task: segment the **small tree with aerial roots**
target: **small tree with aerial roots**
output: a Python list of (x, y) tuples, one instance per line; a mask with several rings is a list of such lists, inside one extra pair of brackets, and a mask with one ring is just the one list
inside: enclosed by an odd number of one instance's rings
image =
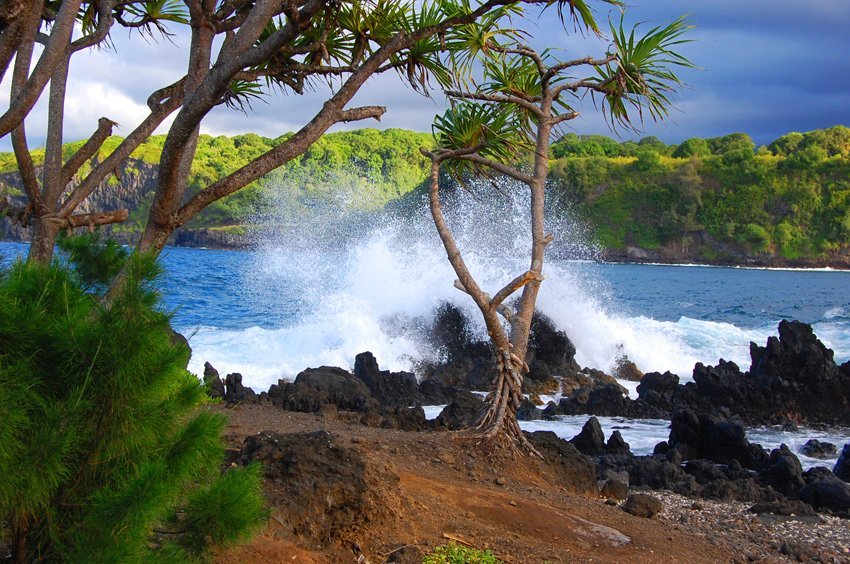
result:
[[(638, 113), (640, 126), (647, 115), (655, 121), (669, 115), (670, 95), (681, 82), (671, 68), (693, 66), (687, 59), (673, 50), (688, 40), (683, 37), (689, 27), (682, 17), (665, 26), (654, 28), (642, 36), (624, 30), (623, 21), (611, 25), (611, 42), (607, 53), (601, 58), (589, 57), (564, 61), (556, 59), (550, 51), (538, 52), (510, 37), (502, 44), (493, 36), (479, 51), (484, 77), (479, 85), (470, 80), (458, 82), (456, 89), (446, 91), (453, 104), (433, 125), (438, 148), (433, 151), (421, 150), (432, 161), (429, 197), (431, 213), (457, 279), (454, 285), (471, 296), (482, 313), (495, 355), (496, 375), (487, 405), (477, 425), (476, 435), (488, 438), (506, 437), (513, 443), (536, 453), (520, 429), (515, 415), (522, 399), (522, 384), (529, 367), (526, 362), (531, 323), (543, 274), (544, 251), (555, 235), (546, 233), (544, 211), (545, 190), (549, 169), (549, 151), (551, 139), (558, 126), (580, 115), (569, 102), (589, 93), (614, 127), (633, 128), (630, 112)], [(530, 188), (531, 232), (530, 267), (491, 296), (481, 288), (471, 273), (443, 215), (440, 199), (440, 168), (462, 183), (465, 177), (501, 175), (518, 181)], [(581, 2), (568, 2), (575, 21), (601, 36), (590, 10)], [(508, 306), (508, 298), (521, 291), (515, 306)], [(517, 164), (531, 161), (530, 167)]]

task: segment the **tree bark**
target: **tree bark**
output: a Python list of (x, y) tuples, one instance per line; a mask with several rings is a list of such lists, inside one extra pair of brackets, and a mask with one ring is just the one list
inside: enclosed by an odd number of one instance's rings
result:
[(54, 217), (35, 217), (31, 222), (31, 242), (29, 250), (28, 259), (29, 263), (48, 264), (53, 259), (55, 241), (60, 229), (61, 225)]

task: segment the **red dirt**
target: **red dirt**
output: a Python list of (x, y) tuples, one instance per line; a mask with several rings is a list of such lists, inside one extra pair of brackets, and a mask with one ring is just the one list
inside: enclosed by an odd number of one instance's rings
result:
[(338, 445), (359, 450), (366, 460), (370, 503), (361, 523), (350, 530), (342, 531), (323, 549), (291, 536), (282, 516), (272, 508), (273, 517), (266, 528), (248, 544), (216, 555), (216, 562), (356, 562), (387, 562), (396, 549), (406, 546), (404, 562), (421, 561), (421, 556), (454, 538), (478, 548), (487, 548), (505, 562), (719, 562), (741, 558), (732, 542), (719, 542), (660, 517), (649, 519), (634, 517), (598, 498), (577, 494), (564, 487), (553, 466), (526, 455), (519, 455), (491, 449), (448, 433), (413, 433), (366, 427), (345, 413), (336, 418), (324, 418), (318, 415), (286, 412), (266, 404), (225, 409), (231, 418), (227, 438), (236, 448), (246, 436), (267, 430), (288, 433), (324, 430), (335, 436)]

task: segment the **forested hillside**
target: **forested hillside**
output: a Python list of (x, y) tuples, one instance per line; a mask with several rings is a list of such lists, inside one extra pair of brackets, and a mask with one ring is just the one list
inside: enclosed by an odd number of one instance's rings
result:
[[(608, 258), (641, 260), (731, 262), (848, 264), (850, 253), (850, 128), (840, 126), (804, 133), (790, 133), (760, 148), (742, 132), (711, 139), (691, 138), (678, 145), (667, 145), (655, 138), (621, 142), (602, 136), (566, 135), (552, 147), (552, 187), (591, 225)], [(269, 214), (271, 207), (290, 209), (289, 218), (309, 207), (343, 198), (348, 209), (369, 212), (419, 188), (427, 174), (427, 162), (417, 150), (432, 143), (430, 135), (411, 131), (367, 129), (327, 134), (305, 154), (249, 188), (211, 206), (190, 225), (190, 229), (239, 235), (247, 228), (270, 217), (280, 222), (281, 213)], [(153, 137), (136, 151), (118, 176), (110, 179), (98, 203), (112, 209), (121, 205), (132, 207), (130, 220), (116, 230), (130, 239), (145, 221), (163, 137)], [(240, 166), (270, 147), (274, 141), (249, 133), (231, 138), (203, 136), (192, 170), (194, 191)], [(8, 197), (21, 198), (11, 154), (0, 154), (0, 187)], [(108, 151), (120, 141), (112, 137), (101, 151)], [(195, 236), (185, 242), (205, 243)], [(78, 147), (69, 144), (68, 155)], [(226, 244), (223, 238), (209, 244)]]

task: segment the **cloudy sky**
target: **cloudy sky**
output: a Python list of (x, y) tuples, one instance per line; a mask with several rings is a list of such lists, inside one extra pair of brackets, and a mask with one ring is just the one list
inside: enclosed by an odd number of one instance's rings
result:
[[(743, 130), (762, 145), (787, 132), (850, 124), (850, 2), (843, 0), (715, 0), (710, 2), (691, 0), (632, 0), (626, 12), (629, 23), (645, 22), (644, 29), (686, 14), (696, 27), (690, 35), (692, 42), (681, 49), (700, 69), (679, 72), (686, 84), (675, 99), (675, 108), (664, 124), (646, 124), (642, 133), (611, 132), (591, 103), (584, 103), (582, 116), (569, 124), (576, 133), (600, 133), (627, 139), (653, 134), (672, 144), (693, 136), (710, 137)], [(181, 63), (185, 63), (186, 40), (179, 35), (170, 41), (147, 42), (120, 30), (113, 35), (115, 49), (79, 54), (72, 62), (67, 111), (66, 140), (88, 137), (101, 115), (120, 123), (117, 134), (126, 134), (148, 113), (144, 102), (151, 90), (179, 78)], [(217, 110), (204, 121), (205, 133), (229, 135), (251, 131), (271, 137), (300, 128), (323, 103), (322, 90), (302, 96), (280, 95), (255, 103), (248, 116), (236, 111)], [(434, 116), (445, 106), (438, 94), (432, 99), (421, 97), (394, 76), (383, 76), (369, 83), (354, 100), (353, 105), (378, 104), (389, 108), (381, 122), (363, 122), (352, 127), (400, 127), (428, 132)], [(564, 29), (553, 10), (515, 22), (529, 33), (534, 47), (555, 47), (567, 58), (603, 54), (608, 43)], [(43, 143), (46, 116), (41, 102), (27, 124), (31, 144)], [(8, 105), (8, 87), (0, 88), (0, 103)], [(10, 150), (7, 138), (0, 140), (0, 150)], [(608, 11), (596, 14), (603, 23), (608, 19)]]

